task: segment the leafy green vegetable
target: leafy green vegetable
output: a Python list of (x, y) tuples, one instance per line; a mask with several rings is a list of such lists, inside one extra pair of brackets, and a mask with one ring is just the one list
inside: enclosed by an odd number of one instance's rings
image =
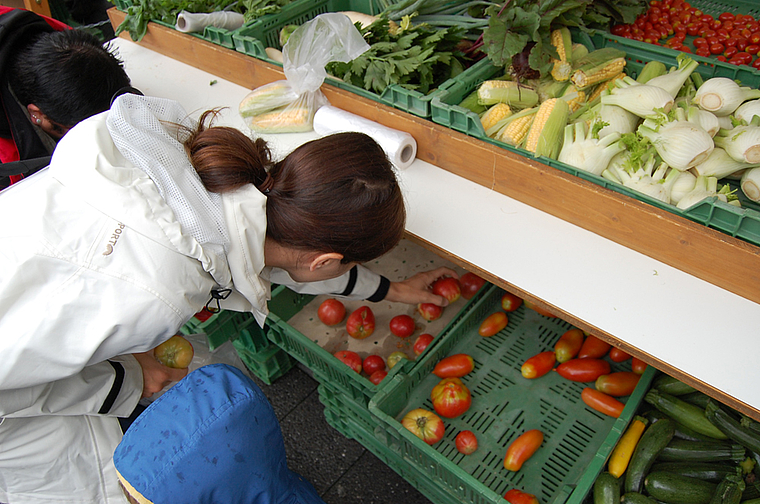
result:
[(149, 21), (156, 20), (169, 24), (174, 25), (178, 14), (183, 10), (194, 13), (208, 13), (223, 10), (230, 10), (244, 14), (245, 23), (267, 14), (273, 14), (279, 12), (282, 7), (292, 2), (293, 0), (154, 0), (136, 0), (127, 10), (127, 15), (116, 31), (116, 35), (127, 30), (133, 40), (138, 41), (144, 37)]
[(445, 29), (436, 29), (425, 24), (412, 25), (407, 15), (402, 21), (397, 31), (392, 34), (388, 19), (381, 18), (365, 28), (358, 28), (371, 48), (359, 57), (347, 63), (335, 62), (328, 64), (326, 68), (330, 74), (354, 85), (380, 94), (391, 84), (397, 84), (409, 89), (426, 93), (445, 80), (465, 68), (454, 51), (455, 47), (461, 40), (462, 30), (456, 27)]

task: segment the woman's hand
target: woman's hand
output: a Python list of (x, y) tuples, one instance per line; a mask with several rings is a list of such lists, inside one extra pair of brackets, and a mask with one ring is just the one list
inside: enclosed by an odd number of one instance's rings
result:
[(188, 372), (188, 368), (180, 369), (171, 368), (163, 365), (156, 360), (153, 354), (153, 350), (141, 353), (134, 353), (133, 355), (137, 360), (141, 367), (143, 372), (143, 392), (142, 397), (149, 397), (160, 391), (169, 384), (180, 380), (186, 376)]
[(410, 304), (431, 303), (443, 307), (448, 306), (448, 300), (444, 297), (433, 294), (430, 290), (431, 284), (436, 280), (442, 277), (451, 277), (458, 278), (458, 274), (454, 270), (444, 267), (440, 267), (430, 271), (418, 273), (400, 282), (391, 282), (389, 290), (384, 300), (396, 302), (401, 302)]

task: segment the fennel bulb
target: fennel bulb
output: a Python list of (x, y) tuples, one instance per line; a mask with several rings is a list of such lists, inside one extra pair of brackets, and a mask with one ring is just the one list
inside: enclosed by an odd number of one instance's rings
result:
[(689, 106), (687, 111), (688, 117), (688, 121), (698, 125), (708, 133), (713, 138), (721, 128), (719, 119), (711, 112), (699, 108), (695, 106)]
[(750, 88), (741, 86), (732, 79), (724, 77), (714, 77), (707, 80), (699, 87), (694, 98), (693, 102), (704, 110), (712, 112), (717, 116), (726, 116), (732, 114), (743, 102), (751, 99), (760, 98), (760, 90)]
[(655, 171), (656, 158), (652, 155), (643, 166), (634, 170), (627, 170), (618, 165), (613, 165), (606, 171), (613, 172), (617, 178), (624, 186), (663, 202), (666, 203), (671, 203), (671, 193), (672, 187), (679, 175), (679, 170), (669, 169), (666, 163), (661, 162)]
[(740, 186), (744, 194), (751, 200), (756, 202), (760, 202), (760, 168), (753, 168), (744, 172), (741, 179)]
[(689, 208), (705, 199), (713, 196), (717, 196), (717, 177), (698, 176), (695, 185), (694, 189), (682, 197), (676, 206), (680, 209), (684, 210)]
[(747, 124), (750, 124), (755, 116), (760, 116), (760, 99), (756, 99), (745, 102), (737, 108), (733, 115), (737, 119), (742, 121)]
[(599, 111), (599, 120), (607, 124), (599, 130), (599, 138), (603, 137), (613, 133), (617, 133), (621, 135), (625, 133), (631, 133), (635, 131), (640, 119), (638, 116), (618, 106), (609, 104), (601, 104)]
[(678, 65), (678, 69), (672, 70), (668, 73), (650, 79), (645, 83), (648, 85), (659, 87), (667, 91), (674, 99), (692, 72), (698, 68), (699, 63), (684, 54), (679, 54), (677, 58)]
[(712, 137), (698, 125), (684, 120), (667, 121), (667, 117), (661, 114), (656, 118), (648, 118), (638, 127), (637, 133), (650, 141), (664, 162), (670, 166), (680, 171), (686, 170), (704, 161), (714, 149), (714, 143)]
[(642, 118), (654, 114), (660, 109), (668, 113), (674, 105), (674, 98), (666, 91), (659, 87), (638, 83), (630, 77), (626, 77), (615, 81), (615, 86), (608, 95), (601, 96), (601, 103), (605, 105), (617, 105), (634, 114)]
[(738, 126), (730, 130), (721, 130), (714, 139), (715, 145), (722, 148), (736, 161), (751, 164), (756, 164), (760, 163), (760, 124), (760, 117), (756, 117), (752, 124), (744, 126)]
[(740, 170), (760, 166), (760, 163), (752, 164), (736, 161), (721, 147), (716, 147), (704, 161), (693, 168), (697, 175), (708, 176), (713, 176), (719, 179), (726, 177)]
[(557, 160), (574, 167), (599, 176), (607, 167), (614, 156), (624, 150), (625, 146), (619, 143), (620, 133), (612, 133), (600, 139), (594, 137), (595, 127), (590, 128), (587, 135), (585, 123), (579, 122), (565, 126), (564, 141)]
[(685, 171), (683, 172), (679, 172), (678, 176), (671, 187), (671, 204), (678, 204), (683, 197), (694, 189), (697, 177), (690, 171)]

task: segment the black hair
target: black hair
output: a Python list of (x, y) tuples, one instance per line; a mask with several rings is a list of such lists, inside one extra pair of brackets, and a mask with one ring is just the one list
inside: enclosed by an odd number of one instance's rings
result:
[(71, 127), (86, 118), (109, 109), (112, 97), (119, 89), (130, 86), (130, 80), (116, 54), (102, 44), (96, 36), (83, 30), (65, 30), (39, 34), (18, 50), (11, 63), (8, 80), (16, 96), (23, 106), (34, 104), (51, 120), (63, 126)]

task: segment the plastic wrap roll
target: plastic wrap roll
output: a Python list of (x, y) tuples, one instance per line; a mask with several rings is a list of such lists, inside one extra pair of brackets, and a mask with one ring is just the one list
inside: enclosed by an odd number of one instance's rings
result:
[(188, 33), (203, 32), (206, 26), (212, 26), (218, 28), (229, 30), (234, 30), (241, 27), (244, 22), (244, 15), (236, 12), (220, 11), (209, 13), (191, 13), (183, 10), (178, 15), (175, 27), (177, 31)]
[(319, 108), (314, 117), (313, 126), (316, 133), (322, 135), (348, 131), (365, 133), (373, 138), (379, 144), (396, 167), (400, 169), (404, 169), (411, 165), (416, 156), (417, 146), (416, 141), (409, 133), (390, 128), (373, 121), (332, 106), (326, 105)]

